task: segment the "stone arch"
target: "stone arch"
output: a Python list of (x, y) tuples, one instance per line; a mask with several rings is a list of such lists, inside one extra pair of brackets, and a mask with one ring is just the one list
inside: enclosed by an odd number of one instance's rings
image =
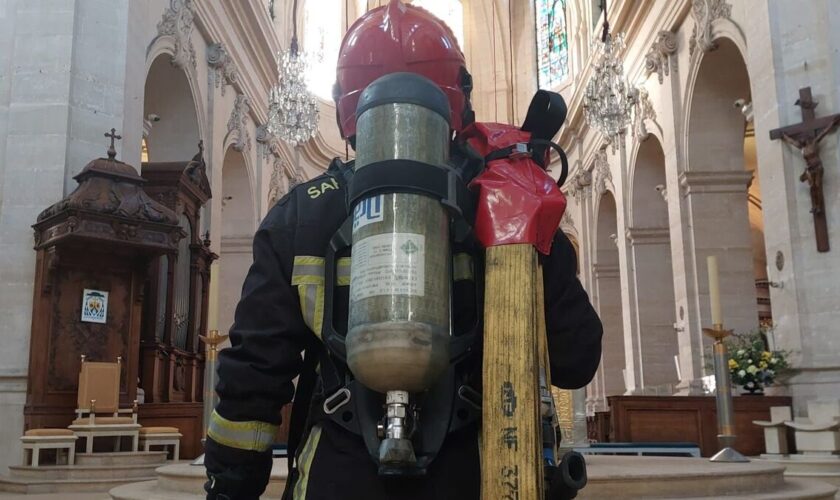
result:
[(252, 261), (251, 244), (257, 222), (257, 218), (254, 211), (255, 201), (254, 191), (249, 176), (246, 156), (233, 148), (227, 148), (223, 158), (221, 192), (221, 205), (219, 280), (225, 285), (220, 287), (219, 298), (219, 326), (224, 332), (232, 325), (235, 307), (240, 297), (242, 284)]
[(599, 198), (596, 209), (597, 217), (594, 246), (595, 250), (595, 262), (593, 268), (595, 279), (595, 303), (604, 326), (602, 370), (603, 375), (605, 396), (624, 394), (626, 387), (624, 371), (626, 364), (618, 248), (616, 244), (617, 232), (617, 207), (614, 195), (608, 190)]
[(754, 247), (748, 205), (748, 193), (758, 189), (757, 170), (747, 168), (746, 159), (750, 146), (745, 140), (749, 128), (744, 116), (735, 106), (736, 99), (751, 101), (751, 82), (742, 49), (733, 38), (721, 37), (716, 40), (717, 48), (702, 55), (692, 73), (692, 85), (686, 115), (686, 171), (680, 175), (680, 183), (688, 204), (690, 240), (689, 264), (695, 276), (694, 304), (689, 304), (689, 309), (694, 308), (693, 328), (698, 336), (702, 327), (711, 324), (706, 263), (706, 256), (717, 255), (720, 266), (720, 280), (725, 324), (741, 332), (752, 330), (758, 325), (757, 280), (767, 278), (762, 265), (760, 274), (755, 271), (754, 255), (760, 256), (759, 261), (766, 262), (763, 245)]
[(635, 329), (639, 339), (632, 344), (639, 351), (633, 353), (634, 371), (640, 388), (659, 391), (659, 386), (678, 383), (674, 358), (678, 353), (678, 342), (674, 331), (675, 315), (675, 296), (667, 200), (664, 151), (659, 140), (652, 136), (638, 148), (631, 170), (629, 216), (630, 223), (626, 229), (632, 268), (629, 285), (635, 287), (636, 293), (632, 294), (637, 315)]
[(144, 118), (147, 122), (148, 134), (145, 138), (147, 146), (149, 162), (187, 161), (195, 155), (198, 142), (204, 137), (201, 117), (202, 113), (199, 99), (188, 73), (171, 64), (169, 54), (163, 51), (149, 64), (144, 91)]

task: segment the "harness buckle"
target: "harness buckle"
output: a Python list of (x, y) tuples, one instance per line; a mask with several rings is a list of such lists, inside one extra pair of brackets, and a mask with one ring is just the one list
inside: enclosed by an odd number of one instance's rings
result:
[(458, 397), (466, 403), (478, 411), (482, 411), (482, 395), (475, 390), (471, 387), (467, 385), (462, 385), (458, 388), (457, 393)]
[(529, 148), (529, 144), (525, 143), (517, 143), (511, 146), (511, 152), (509, 156), (512, 159), (522, 158), (527, 157), (531, 157), (532, 153)]
[(339, 409), (348, 403), (351, 399), (351, 393), (348, 388), (344, 387), (335, 392), (335, 393), (324, 400), (323, 407), (324, 414), (330, 415), (334, 413)]

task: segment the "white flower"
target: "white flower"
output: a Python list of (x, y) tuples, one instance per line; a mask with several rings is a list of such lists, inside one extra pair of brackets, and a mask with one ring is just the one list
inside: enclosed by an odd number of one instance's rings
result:
[(754, 385), (754, 383), (752, 382), (748, 382), (746, 385), (747, 388), (752, 388)]
[(758, 370), (758, 368), (754, 365), (750, 365), (747, 369), (746, 371), (751, 374), (755, 374)]
[(775, 374), (776, 373), (772, 370), (766, 370), (766, 374), (770, 377), (774, 376)]
[(771, 358), (769, 362), (772, 364), (776, 364), (778, 362), (777, 358), (773, 357), (775, 358)]
[(742, 356), (745, 352), (745, 350), (741, 349), (737, 351), (737, 355), (740, 356)]
[(746, 374), (747, 373), (743, 370), (741, 370), (738, 372), (738, 376), (740, 377), (744, 377)]
[(752, 364), (753, 362), (753, 360), (752, 359), (748, 359), (747, 362), (748, 364)]

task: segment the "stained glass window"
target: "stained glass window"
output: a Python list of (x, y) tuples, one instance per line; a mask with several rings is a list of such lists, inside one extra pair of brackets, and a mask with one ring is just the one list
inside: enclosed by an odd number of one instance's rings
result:
[(569, 75), (569, 52), (568, 31), (566, 21), (566, 0), (536, 0), (536, 21), (537, 43), (538, 73), (539, 87), (549, 89), (560, 83)]
[(332, 101), (332, 86), (334, 82), (339, 49), (343, 34), (342, 2), (338, 0), (310, 0), (305, 3), (304, 18), (303, 49), (309, 58), (309, 66), (307, 70), (307, 83), (310, 89), (318, 96), (328, 101)]

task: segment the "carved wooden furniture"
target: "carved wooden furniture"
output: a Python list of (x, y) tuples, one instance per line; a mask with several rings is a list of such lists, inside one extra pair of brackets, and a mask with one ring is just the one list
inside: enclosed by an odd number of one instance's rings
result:
[(169, 445), (173, 447), (172, 461), (178, 461), (180, 456), (180, 440), (182, 435), (177, 428), (171, 427), (144, 427), (140, 429), (140, 448), (149, 453), (151, 446), (161, 446), (168, 451)]
[(179, 226), (185, 237), (179, 242), (177, 253), (161, 256), (150, 263), (144, 291), (146, 297), (141, 329), (140, 350), (140, 369), (141, 385), (145, 392), (145, 403), (141, 406), (140, 421), (144, 426), (175, 427), (181, 430), (184, 456), (191, 458), (201, 453), (204, 356), (198, 337), (206, 332), (207, 310), (211, 262), (218, 257), (210, 251), (208, 237), (201, 238), (201, 208), (212, 197), (200, 144), (200, 152), (190, 162), (143, 163), (142, 176), (146, 180), (145, 191), (176, 214)]
[[(68, 428), (77, 436), (86, 440), (86, 453), (92, 453), (94, 437), (114, 437), (114, 451), (120, 451), (120, 438), (129, 437), (132, 441), (132, 451), (137, 451), (140, 426), (137, 422), (137, 405), (136, 400), (131, 408), (120, 408), (119, 399), (121, 361), (119, 357), (116, 363), (94, 362), (87, 362), (83, 355), (79, 380), (77, 417)], [(119, 415), (131, 414), (127, 418)]]
[[(140, 331), (146, 275), (150, 261), (162, 254), (174, 255), (182, 235), (177, 218), (173, 212), (147, 195), (142, 188), (144, 181), (131, 166), (116, 160), (116, 152), (111, 147), (107, 157), (91, 161), (75, 178), (79, 185), (72, 193), (40, 214), (35, 229), (36, 266), (31, 334), (27, 403), (24, 409), (26, 429), (67, 427), (73, 419), (73, 411), (77, 406), (78, 382), (81, 354), (97, 360), (123, 358), (119, 396), (122, 404), (127, 405), (135, 399), (139, 364)], [(82, 321), (83, 302), (87, 296), (86, 291), (107, 292), (106, 311), (100, 322)]]
[[(615, 396), (607, 398), (610, 409), (610, 441), (622, 443), (665, 442), (687, 442), (699, 444), (703, 456), (710, 456), (718, 451), (715, 397), (710, 396)], [(747, 456), (759, 455), (765, 451), (762, 430), (752, 424), (752, 420), (767, 420), (770, 415), (770, 406), (791, 406), (791, 397), (767, 396), (737, 396), (733, 398), (736, 433), (735, 449)]]
[(55, 465), (74, 465), (75, 461), (75, 449), (77, 437), (70, 429), (33, 429), (25, 432), (21, 439), (23, 451), (23, 466), (39, 467), (41, 465), (40, 460), (40, 451), (46, 449), (52, 449), (56, 450), (56, 461)]

